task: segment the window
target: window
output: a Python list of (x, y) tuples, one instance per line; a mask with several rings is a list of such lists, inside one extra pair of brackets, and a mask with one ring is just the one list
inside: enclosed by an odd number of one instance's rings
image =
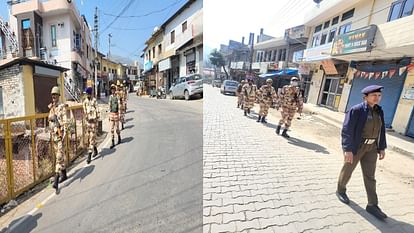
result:
[(103, 68), (104, 73), (105, 72), (107, 71), (107, 70), (105, 66)]
[(30, 29), (30, 24), (31, 26), (30, 21), (30, 19), (25, 19), (23, 20), (22, 21), (22, 28), (23, 30)]
[(175, 30), (173, 30), (170, 34), (171, 39), (171, 43), (172, 45), (175, 41)]
[(51, 25), (51, 37), (52, 47), (57, 47), (56, 31), (56, 25)]
[(328, 21), (324, 23), (324, 27), (323, 28), (325, 29), (329, 27), (330, 25), (330, 21)]
[(333, 17), (332, 24), (333, 25), (334, 25), (338, 23), (339, 21), (339, 16), (338, 16), (334, 18)]
[(342, 17), (341, 21), (344, 21), (353, 17), (355, 8), (353, 9), (352, 9), (346, 12), (342, 15)]
[(151, 60), (151, 50), (149, 50), (148, 55), (149, 53), (149, 58), (147, 59)]
[(317, 26), (316, 25), (314, 33), (316, 33), (322, 30), (322, 24), (321, 24)]
[(320, 45), (322, 45), (326, 43), (327, 37), (327, 33), (323, 33), (321, 37), (321, 40)]
[(153, 58), (155, 58), (155, 47), (153, 47), (152, 50)]
[(87, 58), (89, 58), (89, 45), (87, 45), (87, 50), (86, 48), (87, 54)]
[(3, 89), (0, 85), (0, 115), (3, 116), (4, 114), (3, 98)]
[(329, 34), (328, 43), (332, 42), (336, 34), (337, 29), (335, 28), (333, 29), (329, 32)]
[(403, 17), (411, 15), (413, 12), (414, 4), (414, 0), (401, 0), (395, 2), (391, 5), (388, 21), (392, 21)]
[(184, 33), (187, 29), (187, 21), (185, 21), (182, 25), (182, 32)]
[(338, 35), (344, 34), (350, 31), (351, 27), (351, 23), (350, 23), (340, 26), (339, 30)]
[(313, 47), (319, 46), (320, 44), (320, 34), (316, 35), (313, 37), (312, 46)]
[(158, 46), (158, 54), (160, 55), (162, 52), (162, 46), (160, 43)]

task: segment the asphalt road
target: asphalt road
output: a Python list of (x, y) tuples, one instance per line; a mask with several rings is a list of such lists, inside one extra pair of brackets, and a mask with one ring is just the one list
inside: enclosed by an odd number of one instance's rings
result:
[(109, 232), (113, 233), (122, 232), (202, 232), (202, 167), (203, 119), (202, 100), (185, 101), (181, 100), (161, 100), (142, 98), (131, 95), (128, 104), (126, 129), (121, 132), (123, 143), (112, 149), (103, 149), (100, 155), (88, 166), (83, 169), (67, 186), (63, 187), (59, 195), (52, 198), (41, 208), (18, 225), (13, 227), (13, 232), (22, 233), (26, 232), (51, 233)]

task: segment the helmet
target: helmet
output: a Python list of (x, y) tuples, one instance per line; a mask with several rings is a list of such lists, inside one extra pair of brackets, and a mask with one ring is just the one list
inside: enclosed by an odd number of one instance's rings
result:
[(114, 84), (112, 84), (110, 88), (111, 89), (116, 89), (116, 85)]
[(292, 77), (291, 80), (292, 81), (298, 81), (300, 80), (296, 77)]
[(54, 86), (51, 90), (51, 94), (53, 95), (54, 94), (60, 95), (60, 91), (58, 86)]
[(123, 86), (123, 84), (118, 85), (122, 88)]
[(85, 93), (89, 95), (93, 94), (92, 93), (92, 87), (88, 87), (85, 89)]
[(273, 81), (273, 80), (269, 78), (269, 79), (266, 80), (266, 83), (272, 83)]

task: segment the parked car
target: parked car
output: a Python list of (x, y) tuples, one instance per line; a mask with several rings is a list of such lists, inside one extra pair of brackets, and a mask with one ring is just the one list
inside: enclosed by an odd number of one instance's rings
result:
[(223, 94), (229, 93), (230, 94), (236, 95), (236, 91), (239, 84), (237, 81), (231, 80), (225, 80), (222, 85), (220, 91)]
[(203, 98), (203, 79), (201, 75), (199, 74), (192, 74), (187, 76), (181, 77), (179, 78), (176, 83), (175, 82), (171, 88), (170, 87), (169, 94), (171, 99), (180, 98), (184, 97), (185, 100), (188, 100), (197, 95), (198, 95)]
[(212, 86), (215, 87), (216, 87), (220, 88), (221, 86), (221, 80), (219, 79), (214, 79), (212, 82)]

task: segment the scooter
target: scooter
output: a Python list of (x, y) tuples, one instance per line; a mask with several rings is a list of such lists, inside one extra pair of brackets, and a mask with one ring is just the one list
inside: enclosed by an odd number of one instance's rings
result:
[(164, 89), (160, 90), (158, 90), (157, 93), (157, 99), (166, 99), (166, 93)]

